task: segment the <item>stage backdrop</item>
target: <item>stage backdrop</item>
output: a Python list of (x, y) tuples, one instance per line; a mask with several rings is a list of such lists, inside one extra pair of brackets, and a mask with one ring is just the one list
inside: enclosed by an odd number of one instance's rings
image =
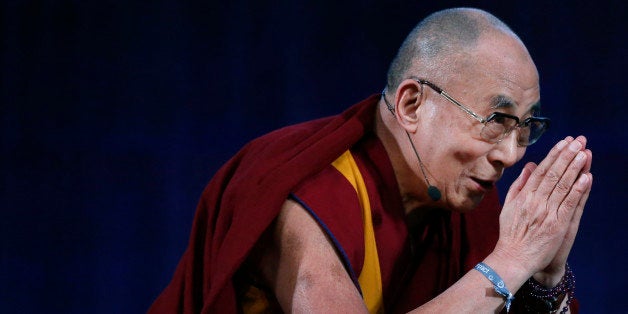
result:
[[(628, 16), (625, 1), (448, 1), (135, 1), (5, 0), (0, 3), (0, 170), (0, 313), (142, 313), (169, 281), (177, 263), (186, 246), (198, 196), (215, 171), (246, 142), (275, 128), (340, 112), (349, 105), (382, 89), (388, 64), (408, 31), (428, 13), (447, 7), (465, 5), (487, 9), (508, 23), (526, 43), (540, 71), (543, 109), (554, 120), (551, 131), (524, 157), (537, 163), (556, 141), (568, 135), (586, 134), (593, 152), (595, 183), (570, 260), (577, 275), (577, 293), (584, 313), (625, 313), (628, 306), (626, 295), (627, 236), (626, 165), (628, 158), (626, 125)], [(519, 170), (513, 168), (503, 180), (502, 192)]]

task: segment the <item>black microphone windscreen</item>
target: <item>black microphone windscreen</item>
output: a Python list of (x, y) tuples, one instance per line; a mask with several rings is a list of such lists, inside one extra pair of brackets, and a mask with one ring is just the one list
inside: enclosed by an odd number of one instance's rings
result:
[(433, 201), (437, 201), (440, 200), (441, 196), (441, 194), (440, 190), (436, 187), (432, 185), (431, 184), (428, 188), (428, 194)]

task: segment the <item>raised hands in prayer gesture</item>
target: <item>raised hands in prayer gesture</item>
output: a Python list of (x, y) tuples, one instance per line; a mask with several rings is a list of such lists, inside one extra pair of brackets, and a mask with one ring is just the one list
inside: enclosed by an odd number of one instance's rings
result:
[(593, 178), (591, 172), (592, 152), (586, 148), (586, 138), (581, 136), (575, 139), (568, 137), (557, 143), (542, 162), (538, 165), (531, 163), (526, 164), (522, 172), (509, 189), (500, 218), (500, 236), (495, 250), (497, 254), (502, 254), (510, 260), (512, 265), (520, 265), (523, 271), (529, 272), (539, 282), (548, 287), (556, 286), (564, 274), (566, 261), (575, 239), (584, 207), (590, 192)]

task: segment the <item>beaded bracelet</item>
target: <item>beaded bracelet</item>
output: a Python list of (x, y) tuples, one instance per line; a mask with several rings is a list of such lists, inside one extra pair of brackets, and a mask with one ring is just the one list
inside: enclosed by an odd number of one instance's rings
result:
[(537, 313), (542, 312), (557, 313), (566, 295), (567, 297), (566, 307), (565, 305), (560, 312), (562, 314), (566, 313), (574, 297), (575, 289), (575, 277), (568, 264), (566, 266), (565, 274), (559, 283), (554, 288), (547, 288), (542, 285), (532, 278), (528, 278), (527, 285), (524, 286), (522, 300), (524, 302), (524, 306), (527, 312), (532, 312)]

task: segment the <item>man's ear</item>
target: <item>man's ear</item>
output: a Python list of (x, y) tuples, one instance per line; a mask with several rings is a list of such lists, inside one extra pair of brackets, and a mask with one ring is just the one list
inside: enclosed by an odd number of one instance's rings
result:
[(415, 80), (407, 79), (402, 81), (396, 91), (395, 98), (395, 108), (396, 118), (399, 124), (407, 131), (411, 133), (415, 132), (417, 127), (417, 123), (419, 119), (419, 108), (421, 105), (423, 100), (422, 85)]

